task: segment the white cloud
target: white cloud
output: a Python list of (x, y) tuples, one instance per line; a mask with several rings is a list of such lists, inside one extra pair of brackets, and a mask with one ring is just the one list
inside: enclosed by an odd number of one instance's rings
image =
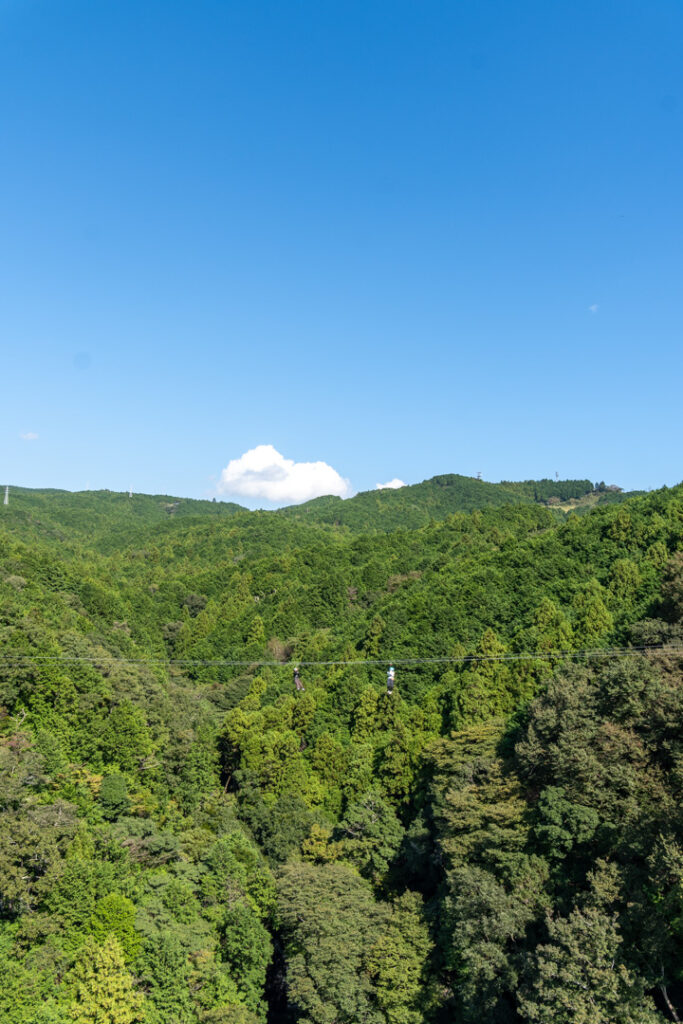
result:
[(26, 432), (19, 435), (22, 440), (27, 441), (33, 441), (38, 439), (39, 435), (33, 432)]
[(346, 498), (351, 492), (350, 483), (325, 462), (296, 462), (286, 458), (271, 445), (260, 445), (231, 460), (223, 470), (217, 488), (220, 493), (251, 498), (259, 498), (278, 503), (298, 503), (324, 495), (335, 495)]
[(386, 483), (376, 483), (376, 489), (397, 489), (406, 486), (405, 482), (404, 482), (398, 478), (394, 478)]
[(599, 309), (599, 305), (596, 303), (589, 306), (588, 309), (591, 313), (596, 314)]

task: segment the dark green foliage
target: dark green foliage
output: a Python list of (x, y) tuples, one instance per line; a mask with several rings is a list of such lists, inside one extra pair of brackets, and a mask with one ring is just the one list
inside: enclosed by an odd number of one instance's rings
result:
[(398, 851), (404, 832), (399, 820), (391, 805), (376, 791), (371, 791), (365, 793), (361, 798), (350, 804), (343, 819), (338, 828), (338, 835), (342, 842), (344, 851), (349, 860), (369, 879), (378, 883), (384, 878)]
[(308, 834), (314, 819), (302, 798), (294, 794), (287, 794), (272, 802), (266, 802), (257, 795), (257, 791), (252, 788), (251, 793), (243, 793), (240, 808), (240, 814), (258, 841), (261, 848), (269, 859), (276, 863), (286, 861), (290, 853), (300, 847), (302, 841)]
[(376, 1024), (417, 1024), (424, 1019), (420, 1006), (425, 965), (430, 952), (430, 943), (418, 900), (408, 894), (392, 906), (375, 901), (370, 886), (342, 864), (318, 866), (302, 864), (284, 867), (279, 882), (279, 904), (288, 962), (287, 982), (288, 998), (305, 1019), (318, 1024), (364, 1020)]
[(595, 809), (568, 800), (562, 787), (547, 786), (543, 791), (537, 805), (539, 823), (536, 827), (535, 833), (540, 845), (544, 848), (549, 858), (564, 857), (577, 845), (590, 843), (599, 825), (599, 815)]
[(131, 771), (144, 762), (145, 757), (150, 753), (152, 744), (149, 736), (144, 714), (140, 708), (134, 706), (130, 701), (125, 700), (113, 708), (106, 720), (102, 738), (102, 751), (105, 762), (118, 765), (124, 770)]
[(591, 889), (567, 918), (549, 919), (547, 923), (548, 942), (538, 947), (529, 970), (529, 980), (520, 992), (519, 1005), (524, 1019), (545, 1024), (603, 1024), (615, 1020), (628, 1024), (655, 1024), (664, 1020), (656, 1011), (653, 1001), (645, 996), (643, 980), (628, 969), (623, 959), (622, 940), (616, 914), (608, 911), (616, 895), (616, 870), (612, 867), (600, 864), (598, 868), (599, 875), (591, 877)]
[(128, 811), (130, 803), (126, 781), (122, 774), (114, 773), (104, 777), (100, 786), (99, 799), (103, 814), (106, 819), (112, 821)]
[(147, 940), (144, 946), (139, 968), (143, 985), (153, 1009), (149, 1013), (150, 1020), (157, 1024), (172, 1020), (181, 1024), (186, 1024), (197, 1019), (193, 1011), (189, 987), (190, 975), (190, 965), (184, 948), (179, 938), (171, 933), (156, 936)]

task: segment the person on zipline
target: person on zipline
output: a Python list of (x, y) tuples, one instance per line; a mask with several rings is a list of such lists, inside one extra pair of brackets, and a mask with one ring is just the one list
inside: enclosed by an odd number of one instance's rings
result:
[(395, 677), (395, 670), (393, 666), (390, 666), (387, 673), (387, 694), (391, 695), (393, 692)]
[(297, 692), (300, 692), (306, 690), (300, 678), (298, 665), (294, 669), (293, 679)]

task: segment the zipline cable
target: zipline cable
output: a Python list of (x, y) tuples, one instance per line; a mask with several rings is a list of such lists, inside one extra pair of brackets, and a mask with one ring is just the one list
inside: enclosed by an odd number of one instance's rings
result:
[(175, 659), (129, 658), (110, 656), (39, 655), (28, 653), (8, 653), (0, 651), (0, 662), (21, 663), (28, 662), (106, 664), (122, 664), (173, 667), (234, 667), (257, 668), (266, 667), (290, 669), (295, 666), (311, 667), (406, 666), (492, 662), (545, 661), (551, 659), (580, 659), (628, 657), (649, 652), (678, 653), (683, 654), (683, 647), (650, 645), (646, 646), (520, 653), (509, 653), (497, 655), (474, 654), (459, 656), (449, 656), (384, 659), (306, 660), (275, 661), (219, 659)]

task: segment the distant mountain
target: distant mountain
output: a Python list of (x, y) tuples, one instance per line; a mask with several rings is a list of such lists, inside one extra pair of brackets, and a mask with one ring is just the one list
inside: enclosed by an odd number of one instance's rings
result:
[(130, 542), (135, 534), (148, 528), (178, 518), (233, 515), (246, 510), (234, 503), (179, 498), (167, 495), (151, 495), (105, 490), (73, 492), (57, 489), (38, 489), (10, 487), (8, 506), (0, 506), (3, 527), (13, 532), (19, 532), (23, 540), (36, 539), (77, 540), (87, 541), (89, 547), (113, 548), (118, 543)]
[(555, 509), (560, 517), (571, 510), (583, 514), (597, 505), (618, 502), (640, 493), (606, 489), (595, 490), (590, 480), (547, 480), (492, 483), (456, 474), (446, 474), (395, 490), (387, 489), (362, 492), (347, 500), (329, 495), (274, 511), (250, 511), (237, 504), (229, 502), (121, 492), (107, 490), (72, 492), (64, 490), (11, 487), (8, 507), (0, 506), (4, 528), (20, 535), (23, 540), (45, 540), (82, 545), (104, 552), (145, 540), (151, 530), (176, 533), (175, 523), (238, 516), (242, 524), (287, 519), (292, 525), (336, 528), (355, 534), (419, 528), (432, 521), (442, 521), (455, 512), (467, 512), (503, 506), (540, 504)]
[(348, 528), (352, 532), (390, 531), (399, 528), (413, 529), (435, 520), (442, 520), (456, 512), (468, 512), (489, 507), (539, 503), (567, 511), (574, 507), (578, 511), (585, 511), (597, 504), (617, 502), (634, 495), (617, 490), (595, 490), (591, 480), (549, 480), (492, 483), (458, 474), (438, 475), (419, 484), (397, 488), (361, 492), (349, 500), (327, 495), (299, 505), (279, 510), (278, 514), (308, 522)]

